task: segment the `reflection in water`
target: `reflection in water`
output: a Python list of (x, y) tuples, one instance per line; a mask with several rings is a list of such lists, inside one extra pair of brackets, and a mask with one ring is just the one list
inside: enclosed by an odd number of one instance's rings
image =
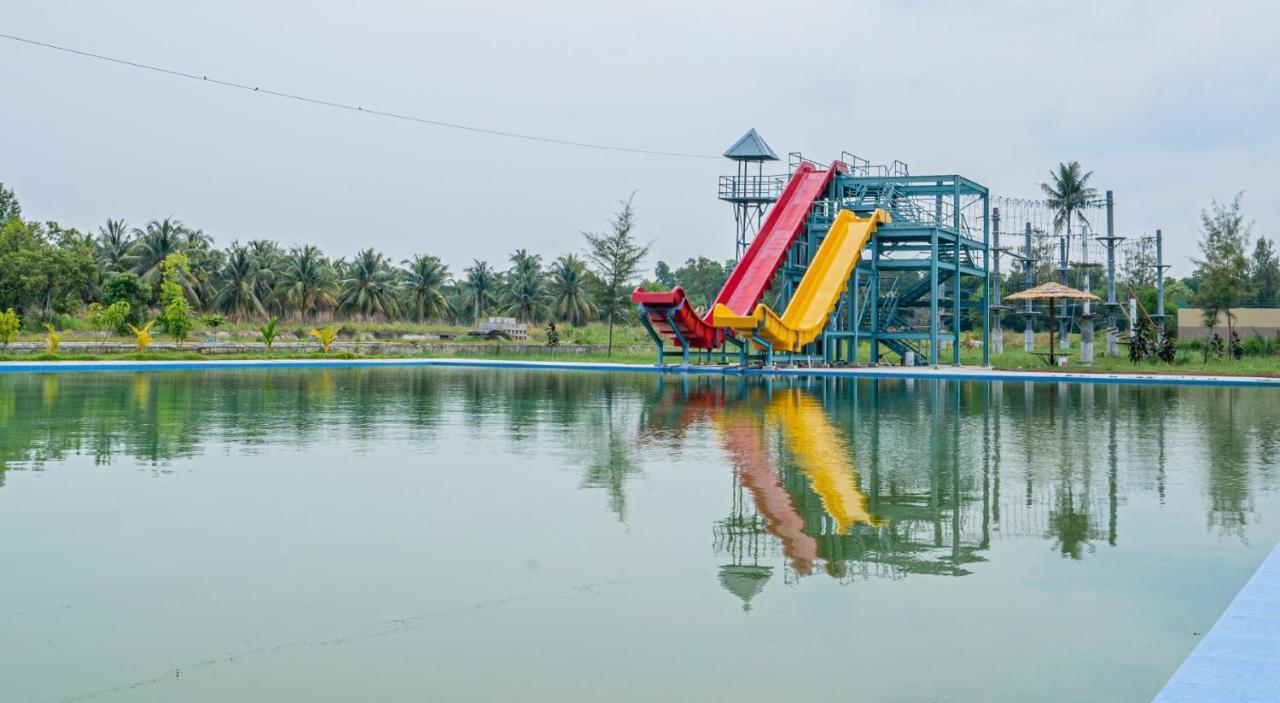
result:
[(1128, 501), (1150, 494), (1153, 505), (1164, 506), (1175, 485), (1200, 496), (1204, 526), (1216, 535), (1245, 541), (1258, 518), (1254, 505), (1259, 492), (1275, 490), (1280, 409), (1263, 390), (1204, 387), (929, 382), (906, 379), (753, 380), (744, 378), (372, 368), (249, 372), (0, 375), (0, 487), (8, 470), (35, 470), (78, 454), (105, 466), (122, 456), (163, 471), (175, 461), (223, 444), (258, 453), (340, 437), (358, 444), (476, 442), (486, 456), (533, 450), (551, 452), (577, 471), (582, 488), (602, 493), (607, 510), (626, 522), (629, 484), (651, 463), (693, 451), (716, 452), (728, 465), (729, 515), (714, 524), (712, 549), (722, 560), (720, 584), (749, 606), (777, 572), (785, 583), (824, 573), (842, 582), (920, 574), (963, 576), (979, 567), (999, 539), (1031, 539), (1073, 561), (1122, 545), (1123, 509)]
[[(1019, 395), (1016, 383), (919, 383), (908, 380), (790, 380), (761, 383), (742, 380), (692, 379), (661, 391), (659, 406), (706, 409), (679, 417), (685, 432), (698, 418), (707, 418), (735, 471), (730, 516), (715, 524), (714, 550), (730, 560), (722, 569), (721, 584), (747, 603), (761, 592), (773, 566), (782, 565), (788, 582), (822, 571), (844, 582), (875, 576), (899, 578), (912, 574), (965, 575), (988, 557), (994, 538), (1044, 538), (1063, 557), (1075, 560), (1120, 544), (1120, 512), (1132, 493), (1152, 492), (1163, 506), (1168, 488), (1167, 441), (1174, 443), (1185, 470), (1204, 481), (1208, 529), (1243, 538), (1255, 517), (1251, 498), (1257, 490), (1275, 491), (1274, 464), (1278, 411), (1262, 393), (1236, 389), (1024, 384)], [(1022, 483), (1016, 494), (1001, 493), (1011, 479)]]

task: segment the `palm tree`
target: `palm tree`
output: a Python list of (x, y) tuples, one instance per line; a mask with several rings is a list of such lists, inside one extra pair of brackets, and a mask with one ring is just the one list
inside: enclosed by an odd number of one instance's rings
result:
[(367, 317), (381, 316), (385, 318), (393, 317), (400, 310), (394, 294), (395, 277), (385, 256), (370, 248), (358, 253), (341, 285), (341, 291), (338, 301), (338, 310), (355, 313)]
[(333, 277), (333, 270), (316, 246), (305, 245), (291, 250), (285, 259), (281, 273), (282, 295), (284, 303), (294, 308), (305, 320), (308, 314), (313, 316), (322, 308), (334, 307), (337, 303), (331, 292)]
[[(1041, 183), (1041, 189), (1046, 196), (1046, 204), (1055, 211), (1054, 222), (1055, 233), (1065, 231), (1066, 250), (1070, 252), (1073, 218), (1078, 216), (1081, 222), (1088, 224), (1082, 212), (1097, 196), (1096, 189), (1087, 185), (1092, 172), (1084, 173), (1078, 161), (1067, 163), (1060, 163), (1055, 171), (1050, 172), (1053, 184)], [(1067, 301), (1062, 298), (1059, 305), (1064, 317), (1060, 323), (1062, 348), (1067, 348), (1069, 323), (1067, 317)]]
[(449, 278), (448, 268), (437, 256), (419, 255), (410, 260), (403, 261), (408, 266), (401, 284), (408, 300), (408, 307), (415, 320), (420, 322), (429, 319), (439, 319), (448, 314), (450, 306), (445, 294), (445, 287)]
[(162, 275), (161, 264), (168, 255), (184, 250), (186, 241), (185, 228), (181, 222), (166, 217), (163, 221), (151, 220), (143, 230), (134, 229), (135, 242), (130, 251), (129, 260), (132, 271), (141, 277), (145, 283), (157, 287)]
[[(135, 240), (127, 259), (131, 269), (135, 273), (158, 294), (163, 271), (162, 263), (170, 254), (187, 251), (188, 245), (206, 242), (208, 237), (198, 232), (192, 233), (179, 221), (166, 217), (163, 221), (151, 220), (143, 230), (134, 230)], [(188, 271), (181, 280), (185, 293), (191, 300), (203, 300), (199, 293), (201, 282), (197, 275), (199, 268), (192, 266), (192, 271)]]
[(1050, 172), (1052, 184), (1042, 183), (1040, 187), (1047, 197), (1046, 204), (1055, 211), (1054, 224), (1055, 232), (1060, 232), (1064, 229), (1070, 238), (1073, 218), (1078, 216), (1081, 222), (1088, 224), (1082, 212), (1097, 196), (1097, 190), (1087, 185), (1093, 172), (1082, 173), (1082, 168), (1077, 160), (1069, 163), (1060, 163), (1055, 171)]
[(257, 263), (250, 250), (237, 242), (232, 244), (228, 251), (228, 260), (221, 273), (222, 286), (213, 301), (214, 306), (221, 312), (226, 313), (239, 321), (252, 314), (264, 315), (266, 311), (258, 295), (258, 270)]
[(573, 254), (559, 256), (550, 268), (549, 294), (551, 301), (551, 311), (554, 316), (576, 327), (584, 326), (588, 320), (596, 315), (596, 309), (592, 301), (588, 288), (590, 275), (583, 260)]
[(529, 254), (526, 249), (517, 249), (510, 258), (512, 266), (504, 278), (500, 298), (504, 311), (522, 321), (535, 322), (540, 319), (545, 309), (546, 281), (541, 265), (541, 256)]
[(465, 278), (461, 286), (467, 291), (468, 299), (474, 310), (474, 323), (478, 326), (481, 313), (493, 300), (498, 281), (496, 272), (485, 262), (477, 259), (473, 261), (472, 265), (464, 270)]
[(201, 230), (193, 230), (185, 227), (181, 240), (183, 249), (187, 254), (191, 277), (191, 282), (188, 287), (193, 299), (206, 306), (214, 300), (220, 287), (217, 276), (226, 263), (224, 252), (213, 247), (212, 238)]
[(112, 274), (125, 272), (129, 268), (128, 255), (134, 243), (126, 221), (108, 219), (105, 225), (100, 227), (95, 243), (95, 256), (103, 278)]
[(278, 278), (277, 273), (284, 255), (283, 251), (277, 242), (259, 239), (248, 242), (248, 248), (256, 266), (258, 273), (256, 284), (256, 295), (262, 302), (264, 308), (270, 308), (275, 312), (283, 312), (283, 302), (277, 294), (275, 287)]

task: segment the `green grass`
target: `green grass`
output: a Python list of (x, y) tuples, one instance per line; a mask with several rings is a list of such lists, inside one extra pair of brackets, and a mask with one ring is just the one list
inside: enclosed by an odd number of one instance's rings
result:
[[(374, 353), (367, 349), (360, 351), (336, 351), (326, 355), (318, 351), (277, 351), (268, 355), (265, 351), (222, 354), (201, 354), (195, 351), (155, 350), (140, 354), (135, 352), (98, 354), (66, 352), (55, 355), (44, 353), (0, 353), (0, 361), (167, 361), (212, 360), (407, 358), (444, 358), (522, 360), (592, 363), (605, 362), (652, 364), (655, 359), (647, 335), (637, 326), (615, 327), (615, 345), (619, 347), (612, 356), (596, 350), (580, 354), (557, 351), (544, 347), (545, 339), (531, 338), (527, 344), (535, 348), (518, 352), (509, 343), (474, 340), (474, 349), (445, 352), (426, 349), (412, 353)], [(1097, 353), (1093, 364), (1083, 365), (1078, 362), (1078, 339), (1073, 338), (1068, 355), (1071, 361), (1066, 368), (1049, 367), (1039, 358), (1023, 352), (1021, 335), (1008, 334), (1005, 341), (1005, 353), (991, 359), (991, 366), (999, 370), (1095, 372), (1121, 373), (1280, 376), (1280, 355), (1248, 356), (1239, 361), (1211, 358), (1206, 364), (1199, 350), (1181, 349), (1174, 364), (1166, 364), (1154, 358), (1134, 366), (1125, 356), (1109, 358)], [(585, 344), (603, 345), (606, 335), (605, 325), (590, 325), (584, 328), (565, 328), (571, 338), (564, 343), (574, 343), (573, 335), (576, 331)], [(977, 366), (982, 363), (982, 349), (962, 348), (961, 359), (963, 365)], [(403, 329), (402, 323), (358, 323), (368, 329)], [(869, 347), (864, 344), (859, 352), (863, 363), (869, 358)], [(887, 354), (881, 360), (887, 364), (897, 363), (897, 355)], [(412, 329), (438, 331), (441, 327), (422, 325)], [(1047, 347), (1047, 338), (1037, 338), (1038, 350)], [(950, 362), (950, 352), (944, 352), (940, 361), (944, 365)], [(1100, 339), (1094, 348), (1100, 351), (1105, 345)], [(677, 363), (677, 357), (669, 357), (666, 363)], [(44, 341), (42, 336), (29, 341)]]
[(336, 352), (325, 354), (318, 352), (294, 352), (218, 354), (202, 354), (191, 351), (165, 351), (98, 354), (62, 353), (55, 355), (46, 353), (0, 354), (0, 361), (9, 362), (92, 361), (180, 361), (259, 360), (274, 359), (278, 360), (301, 359), (317, 360), (328, 359), (385, 359), (444, 358), (521, 360), (593, 363), (605, 362), (626, 363), (653, 363), (655, 354), (619, 351), (610, 356), (603, 352), (573, 353), (557, 352), (553, 350), (519, 353), (491, 346), (453, 353), (424, 352), (411, 354)]
[[(389, 342), (397, 341), (403, 335), (452, 335), (450, 342), (462, 343), (491, 344), (489, 340), (465, 335), (472, 327), (433, 323), (346, 321), (315, 323), (281, 320), (279, 331), (294, 335), (297, 341), (312, 341), (308, 330), (333, 324), (340, 328), (339, 342), (350, 342), (359, 339)], [(133, 344), (133, 336), (106, 335), (87, 328), (81, 319), (58, 319), (63, 342), (112, 342)], [(560, 343), (568, 345), (604, 345), (608, 340), (608, 326), (602, 323), (593, 323), (580, 327), (559, 325)], [(614, 345), (621, 347), (652, 344), (643, 327), (633, 323), (614, 325)], [(224, 323), (215, 331), (228, 333), (232, 342), (259, 342), (258, 322)], [(546, 344), (546, 325), (530, 326), (528, 344)], [(46, 333), (41, 329), (37, 331), (25, 331), (15, 337), (14, 342), (44, 342)], [(198, 323), (186, 342), (195, 345), (214, 333)], [(157, 330), (154, 334), (157, 342), (171, 342), (170, 338)]]

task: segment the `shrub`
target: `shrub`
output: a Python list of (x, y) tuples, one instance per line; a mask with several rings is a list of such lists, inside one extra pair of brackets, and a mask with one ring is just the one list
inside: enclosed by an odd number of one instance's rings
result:
[(166, 331), (170, 335), (181, 345), (194, 327), (194, 315), (184, 295), (173, 296), (166, 305), (162, 313), (161, 318)]
[(258, 327), (261, 338), (265, 345), (269, 355), (272, 352), (273, 344), (278, 334), (277, 328), (278, 316), (271, 316), (266, 323)]
[(49, 324), (45, 324), (47, 353), (53, 356), (57, 354), (61, 339), (60, 335), (55, 327)]
[(326, 354), (330, 351), (331, 346), (338, 334), (338, 327), (331, 325), (326, 327), (318, 329), (312, 329), (308, 332), (312, 337), (316, 338), (322, 348), (322, 352)]
[(127, 328), (127, 322), (131, 308), (130, 304), (123, 300), (118, 300), (105, 307), (98, 303), (91, 303), (87, 308), (86, 318), (93, 330), (101, 335), (102, 340), (105, 340), (109, 332), (118, 330), (122, 328)]
[(153, 339), (150, 332), (156, 320), (152, 320), (147, 322), (140, 328), (131, 324), (130, 323), (129, 328), (135, 336), (135, 342), (139, 353), (144, 352), (148, 346), (152, 343)]
[(225, 320), (220, 314), (215, 314), (211, 313), (200, 317), (200, 321), (210, 330), (215, 330), (219, 327), (224, 324)]
[(1147, 323), (1138, 323), (1133, 329), (1130, 336), (1129, 353), (1129, 359), (1132, 364), (1138, 364), (1147, 358), (1152, 353), (1151, 325)]
[(122, 301), (129, 305), (129, 312), (124, 324), (116, 329), (117, 334), (126, 334), (131, 326), (143, 324), (152, 295), (151, 288), (136, 275), (131, 273), (121, 273), (110, 276), (102, 285), (101, 296), (103, 303), (109, 306), (115, 302)]
[(19, 331), (21, 327), (21, 320), (13, 308), (10, 308), (0, 313), (0, 343), (7, 347)]

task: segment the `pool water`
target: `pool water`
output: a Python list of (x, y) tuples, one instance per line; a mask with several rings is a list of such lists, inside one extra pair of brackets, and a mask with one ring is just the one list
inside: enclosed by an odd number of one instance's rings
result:
[(777, 701), (807, 697), (885, 701), (1146, 701), (1157, 691), (1280, 537), (1280, 404), (1267, 389), (887, 379), (755, 379), (424, 368), (191, 372), (0, 374), (0, 701), (565, 701)]

